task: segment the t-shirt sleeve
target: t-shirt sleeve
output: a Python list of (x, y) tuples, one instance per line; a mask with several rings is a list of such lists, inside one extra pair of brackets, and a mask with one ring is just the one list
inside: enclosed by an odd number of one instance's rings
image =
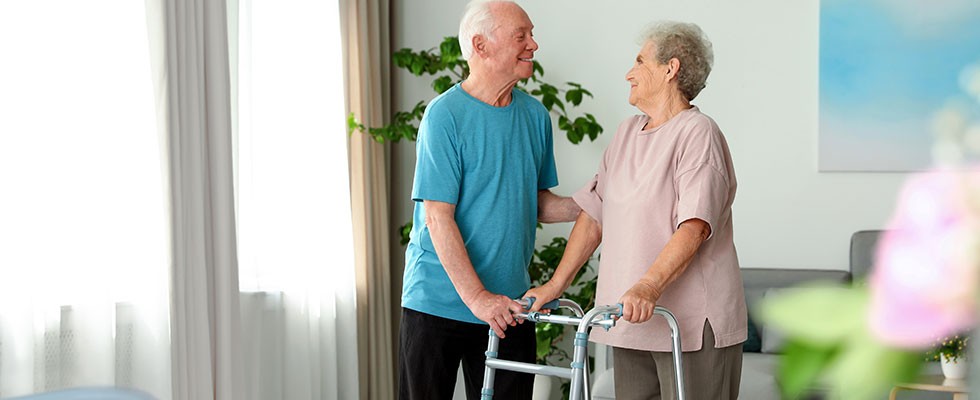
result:
[(601, 224), (602, 218), (602, 197), (598, 190), (599, 174), (596, 174), (590, 181), (579, 190), (572, 195), (573, 199), (580, 208), (590, 216)]
[(457, 204), (459, 197), (462, 172), (462, 167), (455, 128), (450, 117), (444, 113), (434, 112), (427, 112), (420, 123), (416, 145), (417, 156), (412, 195), (414, 201), (432, 200), (453, 204)]
[(708, 240), (713, 235), (728, 200), (728, 183), (721, 172), (709, 164), (704, 164), (684, 173), (677, 178), (678, 195), (677, 218), (675, 222), (675, 227), (679, 227), (682, 222), (695, 218), (703, 220), (709, 225), (711, 232)]
[(706, 124), (700, 131), (690, 135), (690, 140), (684, 144), (679, 162), (675, 183), (678, 196), (676, 227), (685, 221), (696, 218), (704, 221), (710, 226), (712, 237), (720, 219), (729, 203), (730, 185), (726, 172), (726, 147), (720, 134), (712, 124)]
[(597, 172), (594, 177), (579, 190), (573, 194), (572, 198), (581, 209), (594, 219), (601, 224), (602, 220), (602, 205), (604, 194), (604, 179), (606, 179), (606, 158), (609, 157), (609, 147), (604, 153)]
[(538, 179), (538, 190), (542, 190), (549, 189), (558, 185), (558, 181), (557, 172), (554, 154), (553, 137), (553, 133), (550, 119), (546, 116), (543, 125), (544, 129), (544, 141), (545, 145), (539, 170)]

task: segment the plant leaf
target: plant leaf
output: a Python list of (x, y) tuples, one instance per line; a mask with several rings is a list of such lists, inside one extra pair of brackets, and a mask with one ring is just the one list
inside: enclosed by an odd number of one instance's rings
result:
[(863, 327), (868, 300), (866, 292), (851, 287), (823, 285), (788, 288), (759, 301), (760, 318), (786, 335), (797, 338), (818, 346), (828, 346), (842, 341)]
[(451, 88), (454, 84), (450, 76), (445, 75), (436, 79), (432, 82), (432, 86), (435, 91), (440, 94)]
[(831, 361), (838, 350), (837, 346), (822, 347), (795, 340), (788, 340), (783, 347), (784, 353), (779, 361), (778, 372), (780, 387), (783, 393), (783, 398), (792, 399), (798, 398), (809, 388), (813, 387), (813, 384)]
[(566, 92), (565, 99), (570, 102), (575, 106), (578, 106), (582, 100), (582, 90), (570, 90)]

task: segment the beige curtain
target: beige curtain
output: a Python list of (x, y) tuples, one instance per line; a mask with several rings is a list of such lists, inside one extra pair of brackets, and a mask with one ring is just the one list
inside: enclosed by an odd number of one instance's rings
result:
[[(395, 398), (394, 360), (391, 297), (391, 274), (389, 248), (388, 180), (387, 176), (386, 145), (373, 140), (367, 135), (356, 132), (349, 138), (351, 193), (354, 232), (358, 325), (359, 338), (358, 346), (360, 398), (385, 400)], [(342, 27), (345, 53), (345, 68), (348, 111), (366, 126), (380, 126), (388, 114), (389, 62), (389, 0), (341, 0)]]

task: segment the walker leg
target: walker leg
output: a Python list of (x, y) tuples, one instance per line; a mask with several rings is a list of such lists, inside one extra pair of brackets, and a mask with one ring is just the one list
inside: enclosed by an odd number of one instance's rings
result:
[(573, 361), (571, 365), (572, 372), (571, 377), (571, 382), (569, 394), (569, 400), (579, 400), (583, 392), (583, 387), (586, 383), (588, 371), (586, 367), (588, 336), (588, 332), (576, 332), (574, 343)]
[[(493, 388), (495, 376), (495, 369), (486, 364), (483, 382), (483, 387), (481, 391), (481, 400), (492, 400), (493, 396)], [(489, 337), (487, 350), (486, 353), (486, 360), (497, 359), (500, 338), (495, 333), (491, 328), (489, 331)]]
[(683, 368), (682, 361), (682, 350), (679, 326), (675, 317), (670, 311), (662, 307), (656, 306), (654, 313), (663, 316), (667, 321), (671, 331), (672, 343), (672, 353), (674, 364), (676, 388), (677, 388), (677, 400), (686, 400), (686, 391)]

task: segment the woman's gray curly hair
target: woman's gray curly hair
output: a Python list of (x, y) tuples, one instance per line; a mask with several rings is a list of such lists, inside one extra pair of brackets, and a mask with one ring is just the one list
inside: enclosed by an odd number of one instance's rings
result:
[(656, 23), (647, 29), (642, 37), (643, 43), (652, 42), (656, 47), (657, 51), (656, 58), (659, 63), (664, 64), (673, 58), (677, 58), (681, 64), (677, 76), (679, 89), (689, 102), (694, 99), (706, 85), (704, 85), (713, 65), (713, 55), (712, 44), (702, 30), (696, 24), (671, 21), (662, 21)]

